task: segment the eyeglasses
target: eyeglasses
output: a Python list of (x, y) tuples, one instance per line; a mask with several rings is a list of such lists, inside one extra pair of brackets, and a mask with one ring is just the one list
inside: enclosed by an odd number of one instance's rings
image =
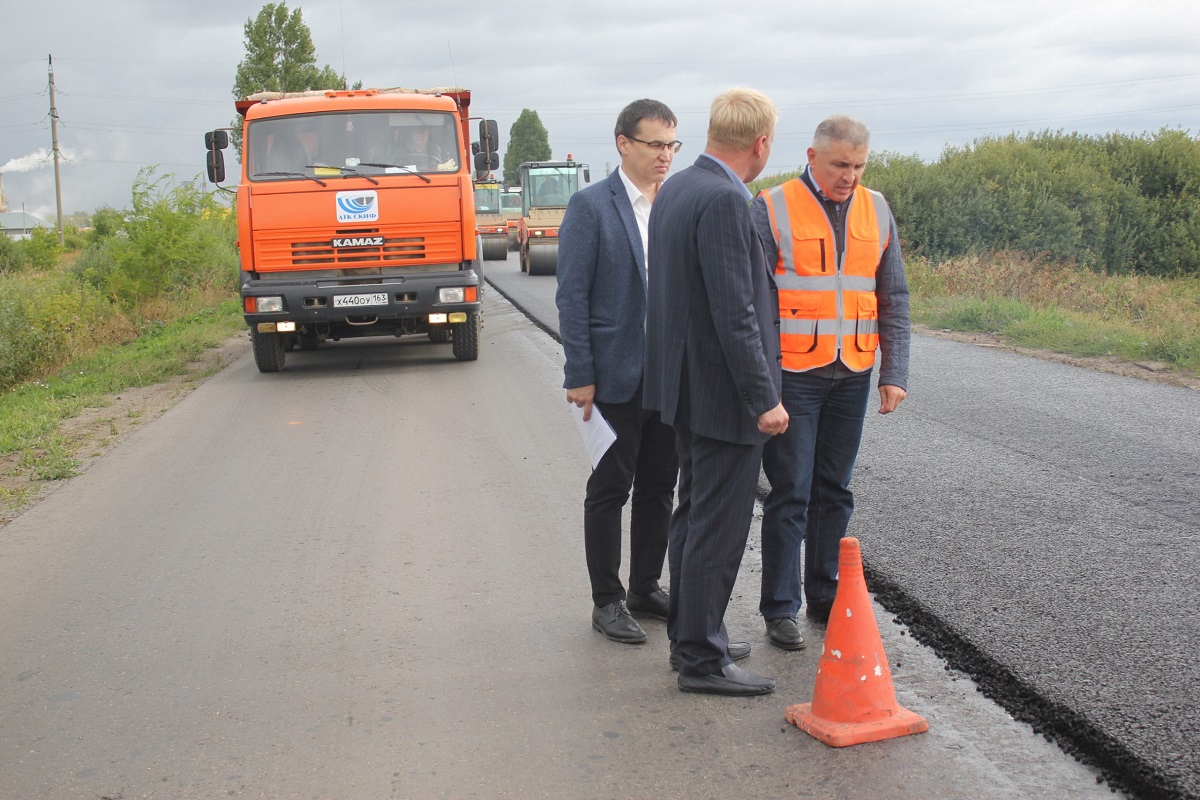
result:
[(669, 149), (674, 153), (678, 153), (683, 145), (681, 141), (664, 142), (656, 140), (654, 141), (645, 141), (633, 136), (625, 135), (627, 139), (644, 144), (655, 150), (664, 150)]

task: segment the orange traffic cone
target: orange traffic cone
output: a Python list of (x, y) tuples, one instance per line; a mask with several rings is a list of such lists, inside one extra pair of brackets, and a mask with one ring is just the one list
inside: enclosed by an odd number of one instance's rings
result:
[(898, 705), (895, 697), (894, 686), (863, 575), (860, 545), (858, 538), (846, 537), (841, 540), (839, 555), (839, 584), (827, 628), (811, 703), (790, 706), (786, 711), (785, 719), (829, 746), (841, 747), (928, 731), (928, 723), (924, 718)]

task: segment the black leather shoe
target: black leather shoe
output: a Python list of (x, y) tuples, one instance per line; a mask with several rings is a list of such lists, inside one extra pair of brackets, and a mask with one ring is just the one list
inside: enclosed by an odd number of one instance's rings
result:
[(808, 605), (805, 610), (805, 614), (807, 618), (821, 625), (827, 625), (831, 611), (831, 606), (824, 606), (816, 607), (812, 605)]
[(806, 645), (795, 619), (790, 617), (785, 617), (777, 619), (766, 620), (766, 627), (769, 640), (773, 645), (786, 650), (796, 650), (803, 649)]
[(742, 669), (733, 663), (723, 668), (720, 673), (701, 676), (680, 675), (677, 680), (680, 691), (705, 693), (732, 696), (742, 696), (766, 694), (774, 691), (775, 683), (773, 678), (764, 677)]
[(602, 607), (594, 607), (592, 614), (592, 626), (610, 640), (617, 642), (631, 644), (637, 644), (645, 642), (647, 637), (644, 631), (630, 614), (624, 601), (615, 601)]
[(629, 612), (634, 616), (666, 621), (668, 617), (669, 601), (669, 595), (660, 589), (646, 595), (640, 595), (630, 592), (628, 593), (626, 603)]
[[(749, 656), (751, 652), (751, 644), (747, 642), (731, 642), (729, 644), (728, 650), (730, 657), (736, 661), (741, 660)], [(674, 653), (669, 654), (669, 662), (670, 666), (673, 671), (678, 671), (679, 667), (679, 663), (678, 656)]]

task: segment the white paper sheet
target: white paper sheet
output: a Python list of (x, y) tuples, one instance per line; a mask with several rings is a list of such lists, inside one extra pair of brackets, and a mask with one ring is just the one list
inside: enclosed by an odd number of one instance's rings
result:
[(593, 404), (589, 421), (583, 421), (583, 408), (571, 404), (570, 407), (578, 425), (592, 468), (595, 469), (600, 460), (611, 445), (615, 442), (616, 436), (609, 423), (605, 420), (598, 407)]

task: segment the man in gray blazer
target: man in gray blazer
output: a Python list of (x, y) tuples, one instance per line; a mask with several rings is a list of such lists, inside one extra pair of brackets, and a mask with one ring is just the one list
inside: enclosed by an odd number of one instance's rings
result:
[(787, 428), (788, 417), (780, 401), (778, 307), (774, 284), (749, 213), (750, 193), (744, 184), (759, 175), (769, 156), (777, 114), (770, 100), (752, 89), (730, 89), (712, 102), (706, 149), (693, 165), (664, 184), (651, 211), (644, 406), (660, 411), (663, 421), (674, 427), (680, 463), (679, 501), (670, 523), (668, 557), (672, 584), (667, 633), (678, 669), (680, 690), (730, 695), (765, 694), (774, 690), (774, 680), (739, 668), (734, 662), (723, 620), (746, 546), (764, 441)]
[[(644, 409), (641, 401), (646, 312), (646, 236), (651, 205), (681, 144), (675, 139), (676, 117), (665, 104), (644, 98), (628, 105), (619, 115), (614, 134), (622, 164), (608, 179), (572, 195), (560, 230), (556, 301), (559, 312), (559, 328), (566, 356), (564, 385), (567, 401), (583, 409), (585, 420), (597, 409), (616, 432), (616, 440), (597, 465), (588, 480), (584, 503), (584, 546), (593, 599), (592, 626), (612, 641), (637, 645), (648, 638), (634, 616), (667, 620), (668, 596), (660, 586), (677, 471), (673, 430), (662, 423), (657, 412)], [(619, 579), (622, 553), (622, 510), (632, 491), (628, 594)]]

